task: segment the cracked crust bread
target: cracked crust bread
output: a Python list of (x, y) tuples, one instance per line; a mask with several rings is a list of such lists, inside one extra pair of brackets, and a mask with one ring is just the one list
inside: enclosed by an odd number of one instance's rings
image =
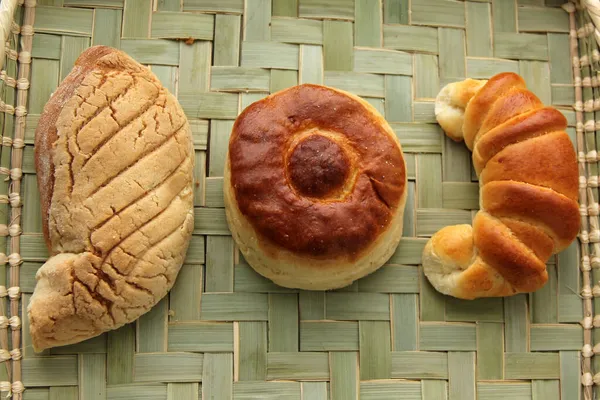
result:
[(580, 226), (580, 215), (578, 201), (578, 170), (575, 149), (566, 131), (567, 122), (562, 113), (554, 108), (545, 106), (527, 87), (522, 77), (513, 73), (501, 73), (486, 81), (466, 80), (449, 84), (440, 91), (435, 106), (437, 120), (448, 136), (457, 141), (464, 141), (472, 153), (473, 164), (480, 183), (480, 208), (472, 224), (445, 227), (433, 235), (424, 248), (422, 259), (425, 274), (434, 287), (442, 293), (464, 299), (507, 296), (536, 291), (548, 281), (546, 263), (550, 257), (568, 247), (577, 237)]
[(343, 287), (381, 267), (395, 251), (401, 237), (407, 192), (406, 166), (399, 140), (385, 119), (366, 101), (347, 92), (325, 86), (305, 84), (280, 91), (250, 105), (237, 118), (231, 134), (224, 174), (224, 194), (227, 218), (232, 234), (246, 261), (259, 273), (281, 286), (313, 290), (325, 290)]
[(180, 105), (151, 72), (121, 51), (97, 45), (82, 53), (72, 70), (48, 101), (41, 116), (35, 138), (35, 159), (41, 203), (44, 235), (51, 256), (36, 274), (36, 285), (27, 310), (33, 347), (36, 351), (79, 342), (117, 328), (138, 318), (164, 297), (173, 285), (184, 259), (193, 229), (193, 146), (188, 122)]

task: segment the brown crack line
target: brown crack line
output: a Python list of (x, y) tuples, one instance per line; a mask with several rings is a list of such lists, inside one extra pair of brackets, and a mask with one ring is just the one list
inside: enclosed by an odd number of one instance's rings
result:
[[(110, 311), (110, 308), (113, 304), (113, 302), (103, 297), (98, 293), (94, 290), (93, 290), (83, 282), (77, 278), (74, 268), (71, 268), (70, 277), (71, 275), (72, 282), (71, 286), (72, 286), (71, 292), (73, 303), (74, 310), (77, 312), (77, 308), (75, 298), (75, 293), (74, 286), (76, 282), (81, 284), (84, 287), (88, 289), (88, 292), (92, 298), (94, 300), (104, 307), (106, 311), (105, 314), (109, 316), (112, 321), (113, 325), (115, 325), (115, 321)], [(105, 280), (98, 274), (99, 270), (94, 267), (95, 274), (99, 281)], [(107, 284), (111, 285), (111, 282), (105, 281)]]
[[(132, 271), (139, 264), (146, 255), (149, 252), (158, 246), (163, 242), (168, 239), (182, 227), (178, 226), (154, 243), (152, 244), (137, 257), (132, 257), (137, 260), (131, 267)], [(150, 279), (154, 277), (164, 275), (167, 282), (170, 283), (170, 280), (167, 278), (165, 273), (160, 273), (156, 275), (151, 277), (144, 277)], [(168, 257), (158, 257), (164, 260), (168, 260)], [(174, 259), (171, 256), (170, 259)]]
[[(134, 87), (136, 82), (134, 77), (132, 75), (132, 82), (126, 86), (123, 92), (112, 98), (105, 94), (107, 98), (107, 104), (103, 107), (99, 107), (91, 116), (87, 118), (79, 129), (77, 133), (84, 129), (101, 113), (112, 105), (116, 101), (122, 98), (128, 93), (130, 89)], [(100, 88), (108, 79), (107, 72), (103, 71), (101, 81), (98, 86), (91, 86), (93, 89), (93, 93), (89, 96), (84, 98), (84, 97), (79, 96), (85, 103), (88, 97), (95, 95), (97, 90), (101, 90)], [(76, 142), (78, 139), (77, 134), (75, 134)]]
[[(106, 252), (106, 256), (102, 260), (101, 265), (103, 265), (108, 257), (112, 254), (113, 251), (132, 235), (139, 231), (162, 215), (163, 213), (171, 207), (173, 202), (159, 212), (154, 216), (145, 222), (136, 229), (129, 233), (129, 234), (122, 238)], [(97, 254), (101, 254), (98, 249), (94, 248), (94, 252)], [(186, 188), (179, 192), (177, 196), (186, 189)], [(136, 256), (132, 258), (137, 258)]]
[(110, 183), (124, 174), (129, 170), (137, 165), (141, 162), (147, 157), (155, 153), (160, 151), (164, 146), (172, 140), (176, 140), (177, 135), (185, 125), (185, 123), (179, 127), (175, 130), (173, 134), (169, 136), (157, 146), (142, 152), (137, 160), (128, 166), (117, 173), (117, 174), (110, 177), (94, 189), (87, 197), (91, 197), (97, 193), (103, 188), (109, 185)]
[[(71, 140), (67, 139), (66, 144), (66, 150), (70, 157), (68, 164), (68, 168), (70, 177), (71, 185), (69, 192), (69, 198), (71, 198), (74, 190), (75, 184), (75, 180), (74, 173), (73, 164), (75, 160), (75, 155), (71, 152), (70, 145), (70, 141)], [(76, 148), (76, 152), (80, 154), (80, 149), (78, 145), (76, 144), (77, 140), (76, 135), (73, 142)]]
[[(162, 180), (155, 185), (152, 189), (145, 193), (144, 193), (133, 200), (127, 205), (123, 207), (120, 211), (116, 211), (116, 209), (111, 206), (113, 213), (111, 216), (105, 219), (100, 222), (95, 226), (91, 228), (92, 234), (97, 230), (101, 228), (113, 218), (119, 216), (128, 209), (136, 204), (141, 200), (147, 197), (147, 196), (155, 194), (165, 183), (169, 179), (178, 172), (182, 170), (184, 165), (183, 163), (170, 173)], [(90, 241), (91, 244), (91, 238)]]
[[(101, 148), (117, 134), (143, 115), (148, 111), (164, 91), (159, 89), (156, 96), (146, 102), (148, 103), (140, 108), (136, 114), (126, 121), (126, 123), (122, 125), (115, 121), (119, 126), (119, 129), (113, 135), (109, 136), (103, 140), (93, 149), (89, 153), (91, 156), (83, 161), (82, 169), (86, 165)], [(136, 86), (137, 81), (135, 76), (133, 79), (133, 83), (128, 87), (126, 91), (122, 93), (110, 102), (102, 111), (107, 108), (111, 108), (111, 116), (114, 115), (114, 103), (124, 97), (132, 87)], [(77, 134), (86, 127), (91, 120), (79, 129)]]
[[(74, 143), (78, 154), (82, 154), (79, 149), (78, 137), (79, 133), (86, 127), (101, 113), (106, 109), (110, 108), (112, 110), (113, 104), (128, 93), (130, 89), (134, 87), (136, 83), (136, 79), (132, 75), (132, 83), (127, 86), (123, 92), (111, 99), (106, 95), (108, 102), (104, 107), (97, 107), (97, 110), (83, 122), (82, 126), (78, 129), (74, 136)], [(73, 169), (73, 164), (75, 160), (75, 156), (69, 147), (70, 138), (66, 137), (66, 151), (70, 158), (68, 164), (68, 168), (71, 184), (69, 190), (69, 196), (71, 196), (74, 190), (75, 180)], [(82, 100), (81, 104), (86, 103), (88, 98), (96, 94), (96, 90), (100, 90), (99, 87), (91, 86), (94, 92), (85, 98), (77, 94), (75, 96)], [(100, 86), (108, 80), (105, 72), (101, 79)], [(109, 140), (115, 135), (111, 135), (100, 144), (100, 146)], [(155, 102), (158, 97), (157, 94), (148, 108)], [(125, 125), (126, 126), (134, 120), (138, 118), (139, 114)], [(84, 158), (84, 160), (82, 167), (88, 162)], [(75, 115), (78, 110), (74, 110)]]
[[(89, 158), (85, 160), (80, 171), (87, 165), (89, 161), (96, 158), (104, 146), (109, 144), (117, 135), (132, 124), (139, 118), (141, 118), (140, 121), (142, 123), (142, 127), (131, 134), (136, 136), (134, 140), (134, 148), (141, 136), (142, 136), (142, 132), (147, 128), (147, 124), (142, 120), (146, 113), (153, 112), (149, 109), (153, 106), (152, 104), (149, 108), (137, 116), (125, 126), (119, 129), (120, 130), (103, 142), (101, 146), (97, 148), (95, 153), (92, 154)], [(89, 183), (89, 177), (88, 180)]]
[(378, 199), (388, 210), (392, 208), (391, 207), (379, 191), (376, 184), (377, 183), (381, 185), (385, 185), (385, 184), (372, 177), (368, 175), (367, 176), (369, 179), (372, 188)]
[[(107, 273), (102, 270), (105, 266), (110, 269), (128, 285), (133, 288), (147, 294), (152, 298), (156, 297), (154, 293), (148, 289), (130, 280), (131, 276), (122, 274), (113, 265), (106, 262), (106, 260), (112, 253), (126, 238), (125, 238), (110, 251), (102, 261), (99, 269), (95, 269), (97, 278), (102, 281), (108, 284), (111, 290), (115, 296), (126, 300), (122, 295), (117, 293), (114, 281)], [(158, 246), (163, 242), (169, 238), (181, 228), (178, 226), (171, 231), (154, 243), (153, 243), (139, 256), (135, 257), (138, 261), (133, 265), (132, 270), (140, 262), (147, 253)], [(98, 301), (107, 309), (107, 313), (116, 326), (114, 318), (110, 312), (111, 307), (114, 303), (95, 292), (81, 282), (72, 274), (74, 280), (79, 282), (90, 290), (94, 299)], [(151, 277), (143, 277), (150, 279), (163, 275), (168, 285), (172, 283), (167, 277), (166, 273), (160, 273)], [(117, 307), (122, 310), (132, 308), (141, 308), (146, 309), (146, 307), (140, 306), (135, 306), (131, 307)], [(168, 207), (161, 211), (162, 214)], [(147, 223), (151, 221), (150, 219)]]
[[(123, 275), (115, 268), (111, 264), (103, 263), (101, 268), (105, 266), (112, 269), (118, 277), (122, 278), (124, 282), (135, 289), (148, 294), (152, 298), (156, 298), (155, 294), (148, 289), (138, 285), (138, 284), (127, 279), (130, 276)], [(114, 282), (111, 283), (107, 282), (111, 287), (111, 289), (115, 295), (124, 299), (124, 298), (121, 294), (117, 294), (113, 288)], [(105, 275), (109, 278), (107, 274), (102, 271)]]

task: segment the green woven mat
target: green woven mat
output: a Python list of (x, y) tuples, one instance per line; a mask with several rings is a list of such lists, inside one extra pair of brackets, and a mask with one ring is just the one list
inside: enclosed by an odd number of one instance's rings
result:
[[(167, 399), (264, 399), (343, 400), (408, 399), (413, 400), (578, 399), (580, 390), (583, 313), (577, 242), (549, 262), (549, 284), (534, 294), (469, 302), (441, 296), (426, 281), (419, 266), (421, 250), (429, 236), (444, 225), (470, 222), (478, 205), (478, 187), (466, 147), (447, 140), (435, 121), (433, 100), (442, 84), (467, 77), (485, 78), (502, 71), (519, 72), (543, 102), (562, 108), (569, 121), (569, 132), (575, 141), (574, 93), (569, 48), (569, 19), (559, 0), (498, 0), (490, 1), (409, 0), (156, 0), (38, 0), (35, 15), (31, 76), (23, 167), (23, 205), (20, 278), (23, 311), (34, 287), (34, 274), (47, 256), (41, 232), (39, 203), (33, 159), (33, 135), (42, 107), (83, 49), (100, 43), (121, 48), (149, 67), (179, 99), (192, 124), (196, 151), (196, 228), (187, 259), (172, 293), (137, 322), (83, 343), (34, 355), (23, 317), (23, 380), (26, 400)], [(388, 266), (345, 289), (328, 293), (285, 290), (258, 276), (238, 254), (227, 228), (222, 197), (222, 171), (230, 130), (239, 110), (269, 93), (303, 82), (324, 83), (362, 95), (385, 115), (403, 143), (410, 181), (403, 240)]]

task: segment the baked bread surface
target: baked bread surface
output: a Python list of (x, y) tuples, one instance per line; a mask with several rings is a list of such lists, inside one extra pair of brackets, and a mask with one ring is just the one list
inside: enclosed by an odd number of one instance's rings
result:
[(479, 178), (480, 188), (480, 210), (475, 216), (473, 224), (445, 227), (432, 236), (424, 248), (422, 260), (425, 274), (436, 289), (442, 293), (464, 299), (505, 296), (535, 291), (543, 286), (548, 278), (546, 263), (552, 255), (562, 251), (571, 244), (579, 232), (580, 220), (578, 201), (578, 168), (574, 147), (566, 132), (567, 121), (560, 111), (546, 106), (529, 90), (521, 77), (513, 73), (501, 73), (486, 81), (467, 80), (450, 84), (442, 89), (436, 101), (436, 117), (447, 135), (457, 141), (464, 141), (473, 154), (473, 164)]
[(367, 102), (352, 94), (324, 86), (305, 84), (278, 92), (247, 107), (237, 119), (232, 130), (224, 177), (224, 192), (227, 216), (232, 233), (246, 260), (255, 270), (281, 286), (322, 290), (345, 286), (380, 267), (392, 254), (400, 240), (406, 195), (406, 168), (401, 147), (395, 134), (380, 114)]
[(28, 307), (32, 344), (36, 350), (79, 342), (130, 322), (146, 312), (162, 298), (172, 286), (184, 259), (193, 228), (193, 147), (188, 122), (179, 104), (150, 71), (119, 50), (98, 46), (86, 50), (46, 105), (36, 130), (35, 155), (41, 202), (44, 233), (51, 257), (36, 273), (37, 283)]

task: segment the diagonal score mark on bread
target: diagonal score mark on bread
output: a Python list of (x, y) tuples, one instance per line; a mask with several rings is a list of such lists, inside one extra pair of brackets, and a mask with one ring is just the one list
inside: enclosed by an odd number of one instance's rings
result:
[(31, 336), (35, 350), (80, 342), (133, 321), (154, 306), (172, 287), (183, 262), (193, 230), (193, 147), (189, 125), (180, 105), (151, 72), (120, 51), (102, 46), (96, 46), (85, 51), (44, 108), (36, 133), (36, 166), (41, 199), (44, 235), (52, 257), (38, 270), (36, 286), (28, 307)]
[(548, 279), (546, 263), (550, 257), (568, 247), (578, 234), (580, 225), (578, 198), (578, 172), (576, 156), (573, 145), (566, 132), (567, 122), (561, 112), (551, 107), (547, 107), (529, 90), (521, 77), (513, 73), (501, 73), (486, 81), (468, 79), (445, 86), (436, 98), (435, 111), (437, 120), (448, 136), (457, 142), (464, 141), (473, 154), (473, 164), (480, 182), (480, 210), (474, 218), (473, 225), (461, 225), (445, 227), (433, 235), (423, 250), (422, 261), (425, 274), (434, 287), (442, 293), (464, 299), (505, 296), (535, 291), (543, 286)]

